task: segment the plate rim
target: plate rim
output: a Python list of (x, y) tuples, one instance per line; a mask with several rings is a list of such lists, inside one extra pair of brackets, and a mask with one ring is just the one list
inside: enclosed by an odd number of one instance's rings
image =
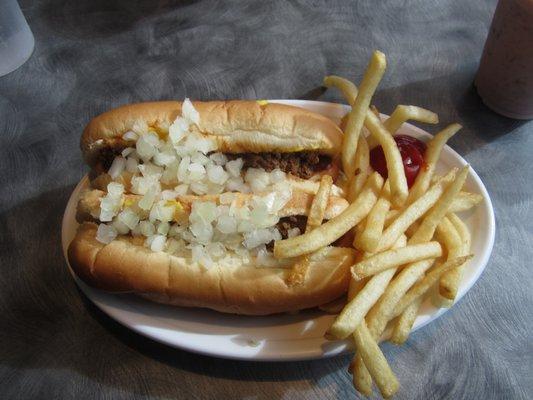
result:
[[(351, 345), (346, 341), (336, 341), (340, 346), (330, 352), (325, 352), (319, 347), (313, 350), (294, 351), (289, 354), (247, 354), (246, 352), (236, 353), (226, 351), (222, 348), (216, 350), (205, 348), (201, 345), (196, 345), (192, 342), (185, 340), (180, 343), (167, 339), (165, 335), (156, 335), (143, 325), (135, 325), (127, 322), (127, 318), (118, 315), (111, 305), (101, 303), (94, 294), (99, 292), (103, 295), (112, 295), (87, 286), (77, 277), (68, 262), (67, 251), (69, 243), (66, 243), (66, 232), (69, 226), (68, 213), (76, 202), (75, 195), (86, 185), (88, 178), (87, 173), (78, 183), (72, 192), (66, 205), (62, 220), (61, 235), (61, 242), (66, 264), (74, 280), (85, 296), (99, 309), (115, 321), (139, 334), (157, 342), (176, 348), (203, 355), (228, 359), (239, 360), (272, 362), (299, 361), (327, 358), (348, 353)], [(481, 193), (487, 206), (488, 220), (487, 219), (488, 240), (484, 245), (485, 250), (475, 273), (466, 286), (462, 287), (454, 305), (458, 303), (462, 298), (475, 284), (485, 269), (492, 253), (495, 239), (495, 232), (496, 228), (494, 210), (490, 196), (482, 180), (474, 169), (470, 168), (469, 174), (475, 182)], [(333, 109), (340, 114), (349, 111), (350, 107), (345, 104), (321, 101), (307, 100), (273, 99), (268, 102), (299, 106), (303, 108), (310, 106)], [(440, 308), (428, 318), (417, 325), (412, 331), (420, 329), (447, 312), (450, 308)], [(406, 122), (401, 128), (415, 131), (422, 136), (428, 138), (432, 137), (431, 133)], [(468, 165), (467, 161), (451, 147), (446, 144), (445, 149), (462, 165)]]

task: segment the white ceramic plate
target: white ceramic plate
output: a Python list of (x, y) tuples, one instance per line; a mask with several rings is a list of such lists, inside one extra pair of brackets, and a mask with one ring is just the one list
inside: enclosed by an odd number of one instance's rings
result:
[[(316, 310), (307, 310), (294, 315), (280, 315), (256, 317), (230, 315), (208, 310), (172, 307), (149, 302), (132, 295), (118, 295), (110, 294), (88, 287), (73, 274), (77, 284), (92, 302), (104, 312), (122, 324), (143, 335), (162, 343), (202, 354), (226, 358), (271, 361), (305, 360), (326, 357), (340, 354), (349, 350), (347, 342), (327, 342), (322, 336), (335, 317)], [(466, 272), (458, 294), (458, 300), (472, 287), (486, 266), (493, 246), (495, 231), (494, 214), (490, 198), (478, 175), (471, 169), (466, 182), (466, 189), (483, 195), (484, 201), (473, 211), (465, 212), (462, 216), (472, 233), (472, 250), (475, 255)], [(86, 176), (74, 190), (65, 211), (62, 228), (62, 245), (65, 252), (76, 231), (75, 210), (80, 191), (88, 186), (88, 180)], [(299, 106), (324, 115), (338, 121), (349, 110), (348, 106), (323, 102), (292, 100), (272, 100), (275, 102)], [(444, 147), (438, 169), (443, 171), (465, 165), (466, 161), (450, 147)], [(438, 309), (427, 303), (422, 306), (421, 313), (414, 323), (414, 330), (418, 329), (442, 315), (448, 309)], [(399, 132), (428, 140), (431, 136), (428, 133), (411, 125), (405, 124)]]

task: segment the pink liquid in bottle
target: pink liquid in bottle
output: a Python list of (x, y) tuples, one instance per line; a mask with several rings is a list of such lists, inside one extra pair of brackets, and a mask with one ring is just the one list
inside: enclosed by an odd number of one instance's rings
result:
[(499, 0), (492, 22), (485, 45), (475, 81), (479, 95), (487, 106), (502, 115), (517, 119), (533, 119), (533, 0)]

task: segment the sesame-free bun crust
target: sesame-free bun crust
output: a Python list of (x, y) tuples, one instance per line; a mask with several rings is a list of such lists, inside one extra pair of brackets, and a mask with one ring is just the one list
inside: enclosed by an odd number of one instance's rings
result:
[[(298, 107), (272, 103), (262, 105), (255, 101), (234, 101), (192, 102), (200, 116), (200, 123), (195, 129), (206, 136), (214, 138), (218, 146), (218, 151), (229, 153), (241, 153), (318, 151), (333, 156), (339, 153), (342, 141), (342, 131), (334, 122), (323, 116)], [(137, 125), (146, 125), (162, 132), (168, 131), (168, 127), (181, 113), (182, 101), (163, 101), (132, 104), (113, 109), (94, 118), (84, 130), (81, 141), (81, 146), (85, 159), (92, 168), (96, 165), (100, 151), (106, 148), (117, 148), (126, 147), (129, 143), (121, 138), (124, 133), (133, 129)]]
[(305, 281), (302, 285), (288, 286), (285, 281), (289, 269), (272, 267), (260, 268), (250, 265), (216, 265), (207, 270), (195, 264), (188, 263), (185, 258), (171, 255), (161, 252), (153, 252), (131, 237), (120, 237), (106, 245), (95, 240), (97, 225), (85, 221), (78, 229), (77, 233), (68, 250), (69, 263), (78, 276), (89, 285), (112, 292), (132, 292), (157, 302), (181, 306), (210, 308), (222, 312), (253, 315), (262, 315), (299, 310), (314, 307), (328, 302), (342, 295), (347, 289), (349, 281), (349, 268), (354, 262), (355, 253), (353, 249), (336, 247), (326, 247), (310, 257), (310, 265)]

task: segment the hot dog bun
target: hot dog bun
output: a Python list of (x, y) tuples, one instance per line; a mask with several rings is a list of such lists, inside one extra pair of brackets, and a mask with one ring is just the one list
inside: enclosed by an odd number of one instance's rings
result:
[[(236, 256), (207, 268), (187, 258), (184, 250), (172, 254), (152, 251), (143, 245), (144, 236), (120, 235), (106, 245), (96, 239), (97, 226), (94, 222), (99, 214), (100, 200), (105, 193), (99, 190), (89, 190), (80, 197), (77, 218), (81, 224), (68, 250), (69, 263), (80, 278), (91, 286), (114, 292), (131, 292), (158, 302), (183, 306), (204, 307), (224, 312), (259, 315), (298, 310), (318, 306), (339, 297), (346, 291), (349, 279), (349, 266), (353, 264), (355, 253), (354, 249), (329, 246), (310, 256), (308, 273), (302, 285), (291, 286), (286, 283), (286, 275), (297, 260), (274, 260), (273, 266), (259, 267), (254, 257), (240, 259)], [(200, 121), (191, 128), (191, 132), (214, 138), (220, 153), (291, 153), (315, 151), (333, 158), (339, 153), (342, 140), (342, 132), (333, 122), (324, 117), (296, 107), (274, 104), (262, 105), (255, 101), (193, 102), (194, 108), (200, 113)], [(105, 113), (92, 120), (83, 132), (81, 146), (87, 163), (101, 176), (106, 174), (102, 167), (102, 158), (118, 150), (135, 145), (134, 141), (124, 140), (122, 136), (140, 124), (146, 125), (163, 138), (168, 134), (168, 127), (182, 112), (182, 102), (168, 102), (135, 104), (118, 108)], [(290, 200), (277, 212), (278, 217), (307, 215), (319, 183), (288, 175), (287, 185), (292, 187)], [(341, 189), (334, 187), (324, 218), (329, 219), (341, 213), (348, 206)], [(217, 202), (216, 195), (186, 195), (176, 198), (186, 212), (190, 212), (191, 205), (195, 200)], [(127, 179), (122, 182), (131, 203), (138, 200), (128, 190)], [(109, 179), (104, 177), (102, 187), (106, 186)], [(243, 199), (251, 194), (237, 193)]]
[[(192, 102), (200, 116), (200, 122), (196, 129), (204, 135), (215, 139), (220, 152), (231, 153), (250, 152), (254, 153), (267, 152), (287, 152), (316, 151), (333, 156), (339, 153), (342, 140), (342, 132), (338, 126), (327, 118), (300, 108), (281, 104), (271, 103), (263, 105), (256, 101), (234, 101)], [(84, 130), (81, 141), (81, 148), (87, 163), (93, 168), (97, 165), (101, 151), (107, 148), (122, 148), (128, 146), (128, 141), (123, 140), (122, 135), (138, 126), (148, 126), (164, 132), (168, 130), (168, 126), (182, 113), (182, 102), (173, 101), (130, 104), (108, 111), (93, 119)]]
[(347, 290), (349, 279), (349, 268), (354, 262), (354, 250), (347, 248), (327, 247), (311, 257), (310, 266), (304, 285), (288, 287), (285, 281), (285, 276), (288, 272), (288, 268), (257, 268), (253, 265), (217, 265), (207, 270), (188, 262), (185, 258), (162, 253), (155, 253), (140, 245), (134, 244), (134, 239), (123, 237), (105, 245), (95, 240), (96, 225), (91, 223), (82, 223), (68, 251), (68, 256), (70, 264), (78, 276), (85, 282), (94, 287), (115, 292), (133, 292), (158, 302), (182, 306), (208, 308), (223, 312), (253, 315), (260, 315), (299, 310), (323, 304), (334, 299)]

